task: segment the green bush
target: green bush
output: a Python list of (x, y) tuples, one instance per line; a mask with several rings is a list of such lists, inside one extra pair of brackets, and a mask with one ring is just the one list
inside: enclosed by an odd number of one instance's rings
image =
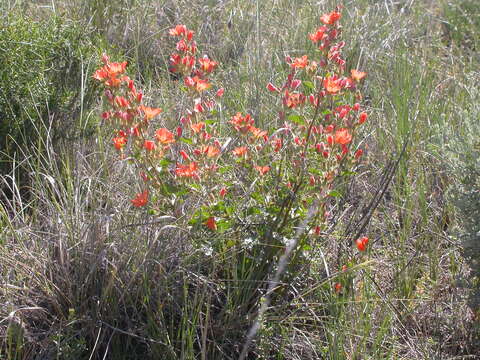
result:
[(466, 103), (469, 103), (459, 115), (463, 120), (462, 126), (457, 127), (446, 145), (446, 154), (453, 178), (459, 179), (451, 189), (451, 196), (459, 212), (459, 231), (462, 241), (464, 255), (470, 263), (472, 288), (476, 290), (472, 293), (471, 300), (472, 309), (480, 314), (480, 189), (480, 125), (478, 121), (480, 114), (480, 106), (476, 100), (480, 94), (477, 89), (471, 88)]
[(74, 22), (62, 20), (58, 17), (36, 22), (14, 11), (0, 19), (0, 168), (4, 171), (10, 169), (12, 157), (19, 158), (19, 149), (36, 146), (37, 140), (48, 131), (52, 139), (78, 136), (79, 131), (87, 128), (84, 119), (85, 111), (93, 99), (91, 87), (87, 87), (91, 64), (97, 53), (92, 41), (85, 28)]
[(480, 29), (480, 3), (476, 0), (461, 0), (459, 1), (445, 1), (443, 5), (444, 25), (444, 33), (446, 40), (450, 43), (452, 42), (458, 46), (470, 49), (474, 51), (478, 50)]

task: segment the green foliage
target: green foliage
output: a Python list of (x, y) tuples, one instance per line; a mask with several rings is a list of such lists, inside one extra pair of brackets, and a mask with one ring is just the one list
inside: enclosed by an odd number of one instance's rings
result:
[(444, 29), (446, 40), (464, 48), (472, 50), (474, 52), (479, 50), (480, 40), (480, 3), (476, 0), (462, 0), (458, 1), (444, 1), (443, 3)]
[(36, 139), (48, 133), (53, 141), (62, 138), (76, 136), (87, 128), (86, 119), (86, 110), (93, 100), (91, 87), (87, 86), (91, 70), (90, 65), (97, 53), (87, 30), (79, 24), (57, 17), (36, 21), (14, 10), (0, 18), (0, 154), (1, 168), (5, 171), (8, 167), (8, 162), (20, 148), (37, 147)]
[(472, 271), (471, 284), (472, 288), (476, 290), (471, 298), (474, 309), (480, 313), (480, 191), (480, 124), (478, 120), (480, 116), (480, 106), (478, 102), (480, 92), (477, 88), (469, 87), (464, 103), (465, 108), (456, 115), (462, 120), (462, 126), (455, 128), (448, 136), (444, 145), (444, 160), (448, 166), (452, 177), (458, 179), (449, 191), (450, 195), (459, 211), (458, 218), (460, 228), (458, 232), (462, 240), (464, 254), (469, 260)]

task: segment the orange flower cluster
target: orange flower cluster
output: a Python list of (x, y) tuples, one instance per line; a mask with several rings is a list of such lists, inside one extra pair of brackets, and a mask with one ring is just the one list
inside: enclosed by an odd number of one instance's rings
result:
[(230, 123), (234, 125), (235, 130), (241, 133), (242, 134), (247, 134), (252, 128), (254, 123), (254, 119), (248, 114), (244, 116), (239, 112), (238, 112), (231, 118)]
[[(206, 122), (200, 120), (216, 107), (215, 98), (208, 98), (204, 95), (212, 86), (206, 76), (211, 74), (219, 64), (205, 55), (197, 59), (197, 45), (193, 38), (195, 33), (184, 25), (178, 25), (168, 31), (170, 35), (181, 38), (176, 45), (176, 52), (170, 56), (170, 71), (183, 75), (183, 82), (192, 92), (192, 106), (181, 119), (181, 123), (174, 132), (161, 126), (152, 132), (150, 124), (162, 113), (162, 109), (147, 106), (142, 103), (143, 94), (136, 89), (134, 82), (125, 73), (128, 62), (111, 62), (107, 55), (102, 56), (103, 65), (91, 76), (105, 87), (104, 94), (107, 108), (102, 114), (102, 119), (115, 128), (115, 135), (112, 140), (114, 148), (120, 152), (122, 158), (126, 157), (126, 152), (142, 167), (141, 176), (143, 182), (148, 186), (158, 186), (162, 177), (169, 176), (199, 180), (202, 171), (215, 171), (217, 167), (214, 161), (221, 153), (220, 144), (207, 130)], [(186, 146), (182, 149), (177, 141), (184, 136), (185, 125), (191, 130), (190, 134), (194, 137), (193, 142), (199, 145), (193, 151)], [(152, 164), (156, 159), (169, 156), (168, 162), (177, 163), (174, 169), (155, 167), (161, 171), (152, 171)], [(145, 206), (148, 202), (148, 189), (136, 195), (132, 202), (135, 207)], [(225, 90), (220, 88), (213, 96), (220, 98)], [(211, 159), (208, 164), (206, 159)]]
[[(346, 42), (338, 40), (341, 34), (341, 10), (337, 9), (320, 17), (321, 26), (308, 36), (318, 49), (318, 59), (312, 56), (286, 57), (288, 72), (282, 84), (267, 83), (267, 89), (277, 100), (279, 108), (278, 117), (272, 119), (269, 114), (259, 114), (260, 123), (276, 124), (277, 128), (268, 131), (260, 128), (251, 115), (238, 112), (230, 118), (233, 136), (227, 139), (221, 138), (215, 109), (224, 92), (223, 88), (214, 91), (210, 79), (220, 65), (206, 55), (199, 56), (193, 32), (184, 25), (178, 25), (169, 30), (169, 34), (178, 39), (174, 52), (170, 57), (170, 70), (179, 79), (178, 83), (189, 96), (187, 106), (179, 113), (176, 130), (155, 124), (163, 110), (143, 105), (143, 94), (136, 89), (133, 81), (125, 74), (127, 63), (113, 63), (104, 55), (102, 67), (93, 74), (93, 78), (104, 84), (107, 109), (102, 114), (103, 120), (116, 126), (112, 144), (123, 157), (127, 152), (141, 169), (142, 188), (147, 188), (135, 195), (131, 202), (134, 207), (143, 207), (153, 199), (160, 202), (161, 195), (169, 196), (178, 189), (177, 197), (186, 196), (194, 189), (211, 195), (204, 200), (206, 205), (212, 200), (228, 202), (236, 195), (237, 189), (229, 188), (239, 178), (231, 169), (241, 167), (246, 179), (255, 179), (251, 186), (263, 185), (263, 191), (274, 184), (280, 195), (283, 191), (297, 203), (299, 219), (307, 213), (301, 206), (316, 198), (321, 205), (313, 225), (316, 236), (321, 236), (323, 225), (329, 218), (326, 199), (334, 194), (335, 179), (358, 162), (364, 151), (354, 147), (357, 128), (366, 122), (368, 116), (359, 103), (362, 98), (359, 88), (367, 73), (354, 68), (346, 74), (346, 63), (341, 54)], [(199, 222), (211, 231), (220, 231), (226, 226), (221, 214), (211, 209)], [(369, 239), (365, 237), (355, 241), (359, 251), (365, 251)], [(265, 202), (277, 200), (279, 195), (265, 196)], [(234, 162), (235, 166), (229, 166), (228, 161)], [(271, 205), (270, 209), (283, 208)], [(341, 284), (335, 288), (340, 293)]]
[(212, 73), (218, 65), (218, 62), (212, 60), (206, 55), (198, 59), (199, 67), (196, 67), (197, 61), (196, 55), (197, 51), (197, 43), (193, 40), (194, 32), (191, 30), (187, 29), (185, 25), (178, 25), (169, 31), (169, 35), (180, 38), (176, 45), (176, 49), (179, 53), (175, 53), (170, 56), (170, 71), (184, 76), (184, 82), (186, 86), (200, 93), (203, 91), (208, 90), (211, 86), (208, 79), (206, 79), (206, 75)]
[[(358, 88), (368, 73), (355, 69), (345, 72), (346, 62), (342, 54), (346, 43), (339, 40), (342, 28), (339, 24), (342, 15), (340, 7), (319, 17), (322, 24), (312, 33), (308, 34), (308, 38), (318, 47), (319, 59), (305, 55), (292, 58), (287, 56), (285, 60), (290, 70), (282, 86), (269, 81), (266, 87), (272, 94), (278, 96), (283, 107), (277, 119), (284, 122), (283, 129), (275, 131), (269, 140), (274, 154), (294, 149), (296, 157), (291, 160), (292, 167), (305, 174), (304, 178), (312, 192), (311, 196), (319, 196), (321, 200), (331, 192), (335, 178), (341, 175), (340, 169), (354, 165), (363, 156), (363, 150), (353, 147), (357, 128), (366, 122), (368, 115), (363, 111), (359, 102), (363, 98)], [(249, 132), (249, 125), (238, 121), (234, 122), (238, 131)], [(290, 180), (285, 183), (289, 189), (295, 189), (294, 185)], [(327, 217), (326, 212), (318, 218), (321, 224)], [(365, 248), (368, 240), (362, 240), (359, 248)], [(255, 169), (262, 174), (261, 167), (256, 165)], [(321, 230), (322, 225), (314, 225), (315, 229)]]
[[(301, 110), (307, 99), (314, 109), (314, 114), (318, 115), (320, 107), (325, 115), (324, 124), (312, 124), (308, 127), (302, 126), (298, 127), (296, 133), (301, 133), (305, 140), (302, 141), (298, 135), (292, 137), (295, 145), (305, 147), (309, 141), (315, 141), (313, 148), (325, 159), (330, 159), (331, 153), (335, 153), (334, 158), (339, 162), (350, 155), (350, 159), (357, 160), (362, 154), (361, 148), (351, 153), (349, 146), (352, 142), (356, 126), (365, 123), (368, 114), (360, 111), (360, 104), (354, 101), (361, 98), (361, 94), (357, 90), (358, 83), (366, 77), (366, 72), (355, 69), (351, 70), (349, 76), (343, 75), (345, 68), (345, 61), (342, 57), (342, 50), (345, 45), (344, 41), (336, 41), (341, 33), (341, 28), (337, 21), (341, 18), (341, 12), (339, 7), (335, 10), (321, 16), (320, 20), (323, 24), (315, 32), (308, 35), (309, 39), (319, 47), (320, 59), (316, 61), (309, 59), (307, 54), (293, 59), (287, 56), (286, 61), (291, 70), (281, 88), (269, 82), (266, 87), (270, 92), (280, 94), (284, 110), (280, 112), (280, 119), (297, 118), (309, 110)], [(281, 139), (273, 137), (275, 151), (279, 151), (282, 145)], [(294, 130), (291, 124), (286, 123), (285, 128), (293, 134)], [(330, 104), (336, 103), (344, 103), (328, 110)], [(308, 81), (309, 86), (302, 86), (303, 82)], [(299, 155), (306, 156), (306, 152)]]
[(123, 80), (118, 78), (118, 76), (124, 73), (128, 62), (115, 63), (110, 62), (108, 57), (105, 54), (102, 58), (104, 66), (96, 71), (95, 72), (92, 77), (97, 80), (105, 82), (106, 86), (116, 87), (120, 85)]

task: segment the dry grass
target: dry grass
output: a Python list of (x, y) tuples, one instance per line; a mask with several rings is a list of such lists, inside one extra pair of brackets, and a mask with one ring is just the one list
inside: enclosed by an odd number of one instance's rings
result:
[[(461, 141), (454, 134), (475, 122), (475, 104), (479, 81), (478, 60), (452, 33), (445, 35), (442, 24), (459, 21), (442, 7), (426, 2), (376, 2), (365, 0), (345, 3), (344, 37), (349, 45), (347, 61), (369, 72), (364, 94), (370, 111), (369, 125), (363, 129), (367, 151), (355, 177), (337, 185), (344, 195), (328, 203), (332, 224), (311, 250), (307, 248), (291, 264), (260, 323), (261, 327), (248, 356), (252, 359), (474, 359), (480, 351), (478, 308), (471, 300), (478, 281), (475, 261), (465, 257), (460, 236), (466, 229), (465, 217), (450, 194), (461, 190), (459, 173), (442, 150)], [(1, 176), (5, 193), (0, 208), (0, 359), (237, 359), (245, 340), (245, 334), (255, 319), (268, 277), (276, 264), (250, 265), (264, 255), (260, 247), (239, 243), (252, 235), (248, 227), (215, 237), (201, 231), (191, 232), (182, 221), (133, 210), (128, 202), (135, 192), (134, 172), (125, 162), (114, 160), (105, 129), (98, 129), (98, 138), (62, 142), (52, 147), (48, 134), (39, 145), (18, 155), (13, 173)], [(264, 90), (265, 84), (282, 76), (284, 55), (314, 54), (305, 34), (316, 27), (318, 16), (335, 4), (308, 1), (293, 7), (291, 1), (121, 1), (112, 6), (93, 0), (84, 2), (28, 4), (33, 17), (54, 11), (65, 16), (81, 16), (133, 63), (131, 70), (152, 96), (148, 101), (165, 107), (168, 121), (174, 122), (184, 96), (165, 69), (172, 46), (164, 34), (170, 26), (183, 22), (198, 32), (200, 47), (222, 64), (217, 81), (228, 89), (220, 117), (225, 120), (237, 111), (251, 112), (264, 127), (275, 122), (275, 100)], [(351, 245), (359, 230), (371, 238), (368, 255), (359, 255)], [(29, 199), (23, 198), (15, 175), (19, 169), (30, 175)], [(344, 285), (339, 295), (332, 290), (333, 281)], [(233, 240), (238, 244), (227, 249), (223, 244)], [(350, 266), (346, 273), (339, 270), (345, 262)], [(472, 21), (473, 38), (479, 34)], [(95, 116), (97, 108), (85, 110)]]

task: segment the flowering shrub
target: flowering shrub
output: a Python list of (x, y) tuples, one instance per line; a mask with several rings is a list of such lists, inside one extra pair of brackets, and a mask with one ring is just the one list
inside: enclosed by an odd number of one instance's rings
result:
[[(192, 229), (223, 233), (240, 228), (253, 230), (258, 244), (269, 245), (273, 250), (264, 255), (267, 261), (272, 260), (289, 239), (301, 234), (301, 242), (305, 243), (319, 236), (326, 225), (328, 214), (326, 205), (330, 197), (337, 194), (334, 187), (338, 178), (351, 172), (364, 152), (355, 146), (357, 128), (367, 121), (367, 113), (362, 110), (359, 86), (366, 73), (356, 69), (347, 72), (342, 50), (346, 44), (341, 40), (340, 7), (320, 18), (322, 25), (308, 36), (318, 49), (318, 56), (312, 60), (306, 55), (297, 58), (285, 57), (289, 70), (282, 84), (267, 83), (266, 89), (278, 98), (278, 115), (268, 130), (259, 128), (250, 114), (236, 112), (230, 119), (231, 133), (220, 133), (219, 122), (215, 117), (217, 104), (226, 90), (215, 89), (211, 79), (219, 64), (207, 56), (199, 56), (193, 32), (184, 25), (178, 25), (168, 33), (177, 40), (176, 51), (170, 57), (170, 72), (177, 74), (189, 96), (189, 104), (178, 117), (178, 127), (169, 130), (158, 119), (163, 110), (143, 105), (143, 93), (137, 90), (133, 80), (124, 74), (128, 64), (111, 62), (107, 55), (102, 56), (103, 66), (94, 73), (93, 78), (103, 83), (106, 108), (102, 115), (103, 120), (114, 128), (113, 145), (123, 159), (131, 159), (138, 168), (142, 188), (131, 201), (134, 207), (148, 207), (152, 213), (167, 213), (186, 220)], [(360, 251), (365, 251), (365, 241), (356, 245)], [(303, 232), (297, 233), (299, 226), (303, 227)]]

